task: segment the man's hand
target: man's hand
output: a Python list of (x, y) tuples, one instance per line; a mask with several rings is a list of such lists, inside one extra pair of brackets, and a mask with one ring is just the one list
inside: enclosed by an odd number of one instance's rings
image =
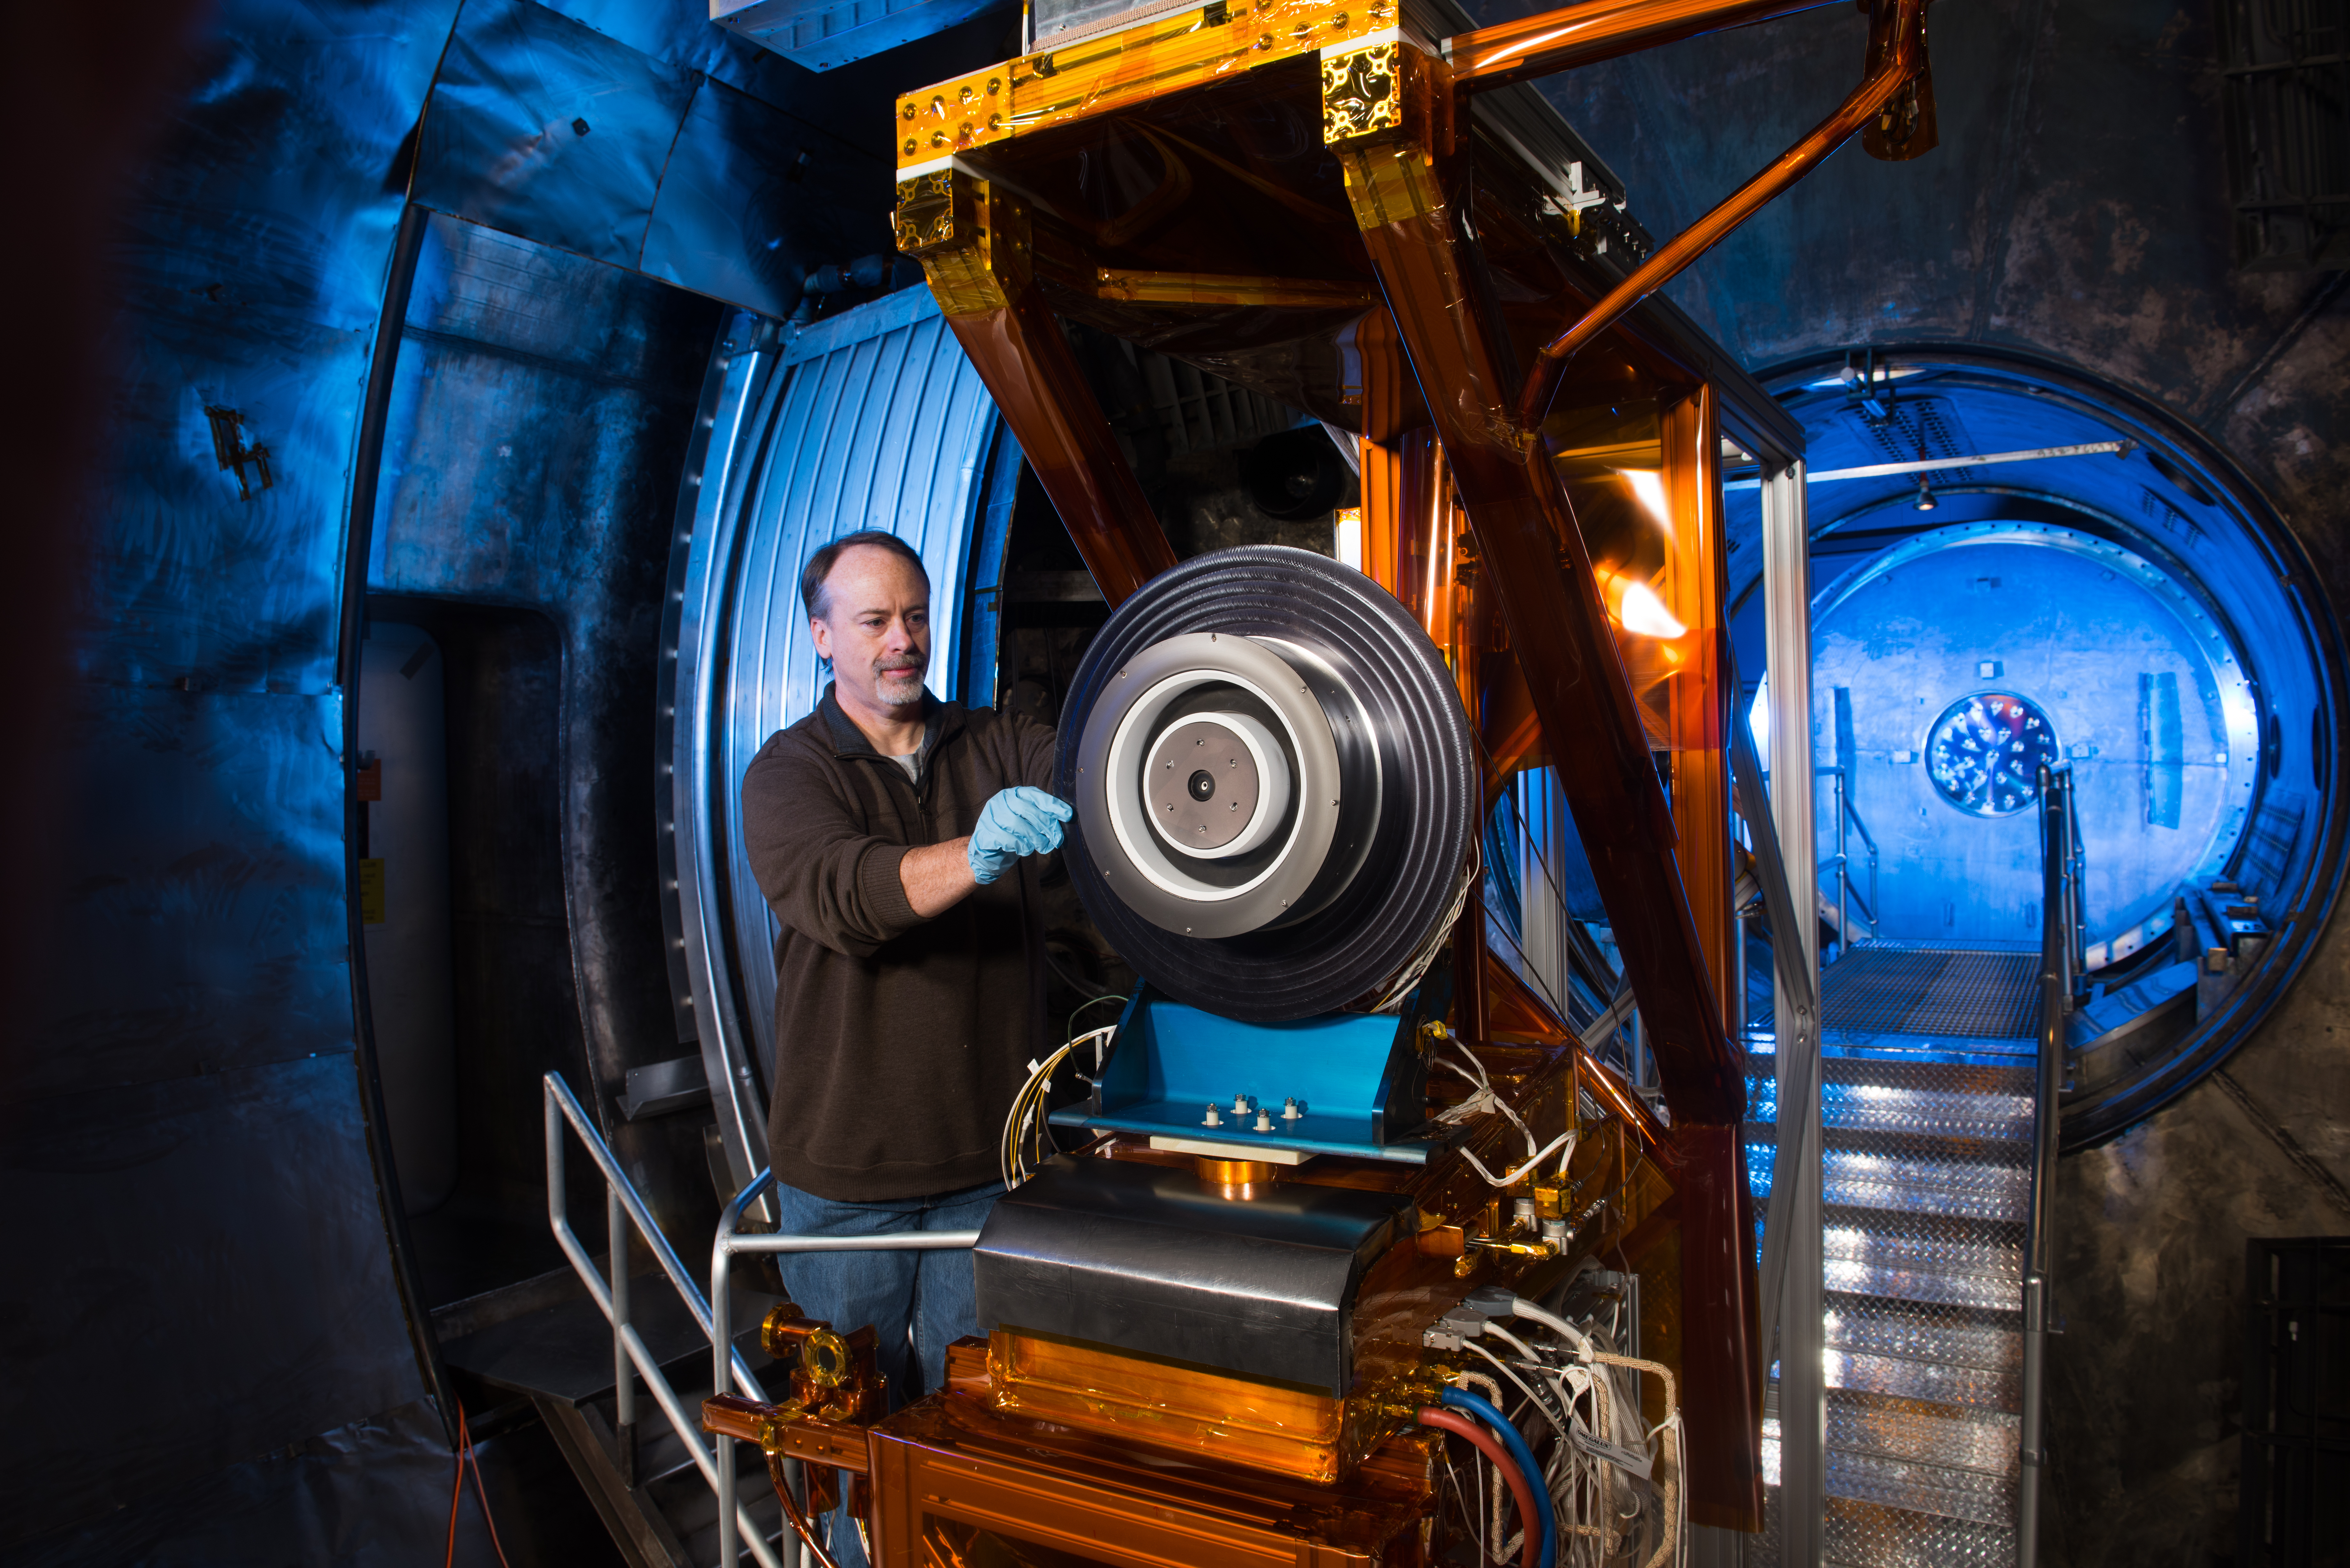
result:
[(1026, 785), (1000, 791), (989, 801), (968, 841), (967, 858), (975, 883), (991, 884), (1019, 857), (1050, 852), (1062, 843), (1063, 825), (1074, 815), (1070, 805), (1045, 791)]
[(1048, 793), (1024, 785), (1000, 792), (990, 800), (972, 836), (910, 850), (899, 863), (899, 880), (916, 914), (925, 919), (937, 916), (969, 895), (976, 886), (994, 880), (1021, 856), (1048, 852), (1062, 843), (1062, 824), (1073, 815), (1071, 807)]

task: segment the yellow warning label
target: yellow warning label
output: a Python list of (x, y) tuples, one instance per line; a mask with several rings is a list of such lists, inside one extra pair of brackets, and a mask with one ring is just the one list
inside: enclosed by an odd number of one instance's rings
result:
[(359, 863), (359, 894), (363, 923), (368, 925), (385, 924), (385, 892), (384, 860), (380, 858), (361, 858)]

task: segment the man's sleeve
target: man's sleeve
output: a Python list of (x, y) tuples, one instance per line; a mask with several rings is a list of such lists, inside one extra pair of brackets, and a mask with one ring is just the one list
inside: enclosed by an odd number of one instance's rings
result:
[(1015, 777), (1018, 784), (1049, 791), (1053, 788), (1057, 737), (1055, 731), (1024, 715), (1012, 716)]
[(899, 867), (909, 848), (865, 833), (827, 771), (786, 751), (764, 753), (746, 772), (743, 785), (744, 849), (755, 877), (774, 913), (785, 926), (846, 956), (862, 958), (922, 922), (907, 899)]

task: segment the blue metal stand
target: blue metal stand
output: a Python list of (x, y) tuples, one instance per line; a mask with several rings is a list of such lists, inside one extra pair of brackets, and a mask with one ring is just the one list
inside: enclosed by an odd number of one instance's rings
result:
[[(1224, 1146), (1242, 1152), (1347, 1155), (1419, 1164), (1445, 1141), (1424, 1125), (1427, 1064), (1422, 1023), (1440, 1016), (1449, 1000), (1450, 972), (1441, 970), (1424, 980), (1397, 1014), (1344, 1013), (1279, 1023), (1241, 1023), (1175, 1002), (1141, 985), (1127, 1007), (1113, 1048), (1087, 1104), (1057, 1111), (1049, 1119), (1056, 1127), (1139, 1134)], [(1302, 1114), (1286, 1119), (1283, 1113), (1293, 1099)], [(1206, 1122), (1211, 1104), (1217, 1109), (1216, 1125)], [(1272, 1127), (1259, 1130), (1260, 1111)]]

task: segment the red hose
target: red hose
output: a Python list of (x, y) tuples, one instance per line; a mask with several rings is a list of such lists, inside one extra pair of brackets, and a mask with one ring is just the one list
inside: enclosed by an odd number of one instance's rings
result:
[(1519, 1568), (1538, 1568), (1542, 1532), (1533, 1494), (1527, 1479), (1496, 1438), (1470, 1417), (1440, 1407), (1421, 1407), (1418, 1412), (1419, 1423), (1462, 1437), (1494, 1464), (1510, 1488), (1518, 1508), (1524, 1537)]

